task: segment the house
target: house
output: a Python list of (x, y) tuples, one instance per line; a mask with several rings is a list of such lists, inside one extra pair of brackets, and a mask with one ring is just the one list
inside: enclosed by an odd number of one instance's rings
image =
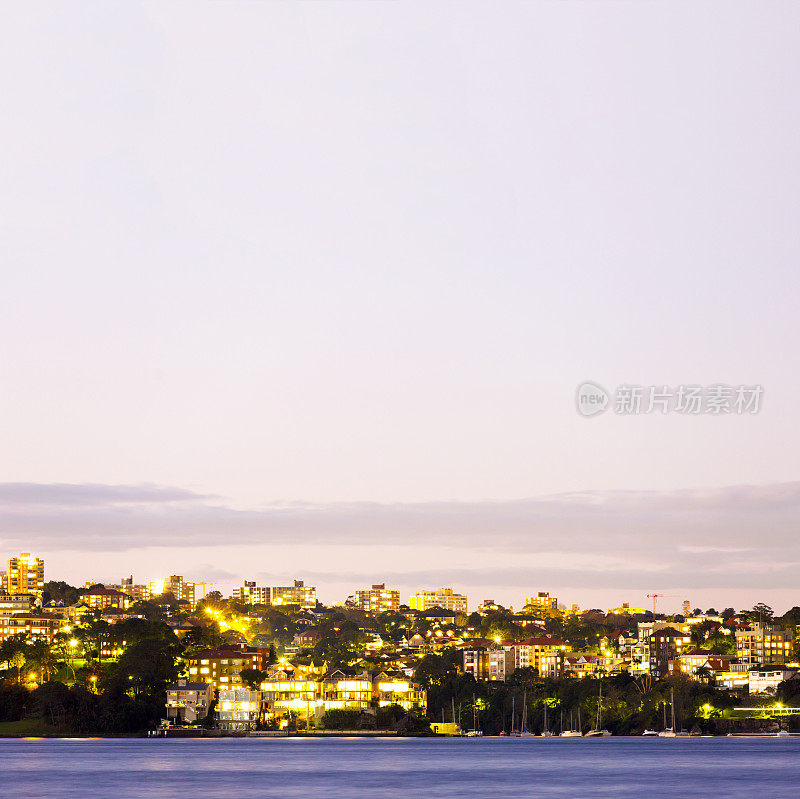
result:
[(788, 668), (782, 664), (771, 664), (750, 668), (748, 672), (748, 688), (750, 694), (774, 693), (780, 683), (786, 680), (794, 678), (798, 673), (798, 669)]
[(425, 691), (416, 683), (401, 672), (383, 669), (349, 675), (338, 669), (330, 671), (321, 676), (312, 671), (274, 670), (261, 684), (264, 714), (268, 720), (280, 720), (285, 724), (290, 713), (306, 719), (315, 718), (318, 722), (326, 711), (334, 709), (358, 710), (373, 713), (377, 707), (397, 704), (408, 710), (416, 708), (424, 711), (426, 706)]
[(184, 679), (180, 679), (167, 687), (167, 719), (178, 724), (193, 724), (204, 719), (208, 713), (213, 693), (213, 687), (210, 683), (202, 682), (189, 682)]

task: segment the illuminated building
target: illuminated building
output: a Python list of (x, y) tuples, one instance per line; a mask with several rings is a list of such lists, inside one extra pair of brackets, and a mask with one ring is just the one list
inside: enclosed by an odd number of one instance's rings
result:
[(8, 594), (33, 594), (40, 597), (44, 587), (44, 560), (33, 556), (29, 553), (21, 553), (18, 557), (10, 558), (7, 563), (6, 588)]
[(149, 600), (151, 596), (147, 584), (135, 584), (132, 575), (126, 578), (122, 578), (119, 585), (105, 585), (106, 588), (117, 590), (128, 595), (134, 603), (140, 601)]
[(418, 590), (410, 599), (410, 605), (411, 609), (419, 611), (426, 611), (436, 608), (463, 613), (467, 613), (467, 598), (465, 595), (455, 594), (452, 588), (444, 588), (437, 590)]
[(541, 659), (545, 656), (567, 651), (568, 645), (562, 640), (545, 636), (526, 639), (514, 645), (515, 668), (534, 668), (542, 675)]
[(669, 674), (669, 661), (680, 655), (685, 648), (689, 646), (691, 641), (690, 636), (668, 626), (669, 627), (657, 629), (647, 638), (646, 643), (648, 650), (647, 655), (649, 663), (649, 674), (660, 679)]
[(115, 608), (119, 610), (125, 610), (130, 606), (131, 600), (128, 595), (115, 589), (101, 588), (89, 588), (79, 592), (79, 601), (84, 603), (90, 608), (103, 610), (110, 608)]
[(15, 635), (24, 634), (31, 641), (42, 640), (52, 645), (55, 634), (66, 624), (66, 620), (58, 616), (47, 614), (35, 614), (30, 613), (11, 616), (0, 616), (0, 643)]
[(399, 609), (399, 591), (385, 588), (385, 583), (371, 585), (371, 589), (360, 590), (356, 592), (356, 604), (363, 611), (376, 614), (385, 612), (396, 611)]
[(530, 611), (538, 611), (553, 610), (557, 609), (557, 598), (549, 596), (549, 592), (538, 592), (537, 595), (525, 598), (525, 610)]
[(297, 605), (304, 609), (311, 609), (315, 608), (317, 603), (316, 594), (316, 588), (311, 586), (305, 586), (303, 580), (295, 580), (293, 586), (280, 586), (271, 588), (271, 604), (276, 606), (291, 605)]
[(798, 673), (798, 669), (791, 669), (787, 668), (781, 664), (773, 664), (754, 667), (749, 669), (748, 674), (748, 688), (750, 694), (776, 693), (775, 692), (780, 683), (792, 678)]
[(504, 610), (504, 608), (496, 603), (493, 599), (485, 599), (478, 607), (477, 612), (482, 616), (484, 616), (491, 612), (495, 612), (497, 611)]
[(37, 601), (36, 595), (30, 594), (0, 594), (0, 616), (8, 616), (31, 613)]
[(195, 583), (184, 581), (182, 576), (176, 575), (172, 575), (164, 580), (149, 581), (147, 591), (148, 596), (147, 598), (151, 600), (164, 594), (171, 594), (177, 600), (187, 601), (192, 609), (195, 604)]
[(243, 604), (258, 605), (256, 604), (269, 605), (271, 598), (271, 591), (269, 587), (265, 587), (257, 586), (255, 581), (245, 581), (242, 586), (234, 588), (232, 592), (232, 599), (237, 602)]
[(782, 665), (791, 659), (791, 651), (793, 636), (790, 631), (770, 626), (756, 624), (742, 630), (736, 630), (735, 634), (737, 655), (740, 661), (750, 666), (759, 666), (767, 664)]
[(225, 646), (213, 649), (202, 650), (187, 657), (188, 673), (192, 681), (211, 682), (216, 689), (237, 687), (241, 685), (239, 674), (243, 669), (251, 669), (264, 670), (268, 657), (268, 650), (241, 645), (239, 646)]
[(623, 603), (621, 607), (611, 608), (608, 609), (608, 615), (644, 615), (646, 612), (645, 608), (631, 607), (629, 603)]
[(563, 656), (563, 660), (562, 673), (558, 676), (582, 678), (595, 674), (600, 666), (598, 656), (578, 654), (570, 655), (568, 654)]
[(218, 729), (232, 731), (255, 730), (261, 715), (262, 696), (261, 691), (237, 688), (233, 689), (220, 689), (216, 713), (216, 725)]
[(180, 679), (167, 687), (167, 719), (180, 724), (193, 724), (205, 718), (211, 702), (213, 691), (212, 684), (204, 682), (188, 682), (184, 679)]
[(504, 648), (490, 649), (481, 647), (474, 649), (463, 649), (463, 669), (465, 674), (470, 674), (477, 680), (506, 681), (508, 677), (514, 670), (514, 657), (513, 646)]
[(312, 673), (291, 673), (288, 669), (276, 671), (260, 685), (267, 719), (280, 719), (292, 712), (306, 719), (313, 718), (319, 719), (329, 709), (344, 709), (374, 712), (374, 708), (396, 704), (408, 710), (417, 709), (424, 711), (426, 707), (425, 691), (420, 686), (401, 674), (384, 671), (366, 672), (356, 675), (347, 675), (339, 670), (333, 670), (320, 678)]

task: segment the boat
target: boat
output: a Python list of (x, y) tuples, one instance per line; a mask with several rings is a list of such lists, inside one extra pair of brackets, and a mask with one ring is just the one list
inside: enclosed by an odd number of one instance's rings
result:
[(786, 738), (791, 737), (791, 733), (790, 733), (786, 730), (780, 729), (775, 735), (775, 737), (780, 738)]
[(517, 733), (517, 737), (536, 737), (535, 733), (531, 732), (527, 730), (527, 692), (525, 689), (523, 697), (523, 708), (521, 724), (521, 730)]
[(478, 717), (477, 713), (476, 704), (475, 694), (473, 694), (473, 728), (467, 731), (465, 734), (466, 737), (478, 737), (483, 735), (483, 733), (479, 726), (478, 721)]
[(600, 685), (596, 718), (595, 728), (587, 732), (585, 737), (608, 737), (612, 735), (612, 733), (602, 727), (602, 681)]
[(673, 738), (678, 736), (675, 730), (674, 692), (674, 687), (671, 691), (671, 727), (666, 727), (666, 705), (663, 705), (664, 711), (664, 730), (658, 733), (658, 737)]
[(553, 733), (548, 729), (547, 718), (547, 701), (545, 698), (544, 705), (544, 713), (543, 732), (541, 733), (541, 737), (553, 737)]
[(560, 737), (584, 737), (580, 729), (580, 709), (578, 709), (578, 729), (575, 729), (573, 725), (573, 714), (571, 709), (570, 712), (570, 729), (560, 733)]
[(646, 729), (642, 732), (642, 737), (658, 737), (659, 735), (658, 731), (654, 730)]

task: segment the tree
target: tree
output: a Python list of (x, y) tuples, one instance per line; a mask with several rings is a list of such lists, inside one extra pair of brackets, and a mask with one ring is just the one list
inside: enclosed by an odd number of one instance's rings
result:
[(27, 659), (41, 672), (42, 682), (49, 682), (50, 675), (57, 667), (58, 661), (50, 646), (46, 641), (40, 640), (35, 640), (27, 649)]
[(79, 589), (62, 581), (49, 581), (44, 584), (42, 595), (42, 599), (45, 604), (51, 602), (60, 602), (65, 606), (69, 606), (77, 604), (79, 600)]
[(425, 689), (429, 689), (431, 686), (440, 685), (449, 678), (454, 677), (457, 673), (456, 667), (442, 656), (434, 654), (426, 654), (419, 662), (414, 673), (414, 681), (420, 683)]
[(176, 680), (181, 672), (176, 663), (177, 645), (158, 639), (144, 639), (127, 648), (120, 658), (113, 675), (107, 683), (108, 688), (121, 688), (126, 692), (131, 691), (134, 697), (145, 696), (161, 699), (165, 693), (167, 684)]
[(63, 726), (67, 720), (72, 698), (69, 690), (63, 683), (56, 681), (45, 681), (33, 693), (36, 709), (39, 715), (48, 720), (52, 726)]
[(376, 727), (376, 720), (374, 716), (365, 713), (359, 710), (341, 709), (333, 709), (326, 711), (321, 720), (322, 726), (326, 729), (343, 730), (352, 730)]
[(19, 652), (25, 652), (27, 637), (25, 633), (18, 633), (8, 638), (0, 644), (0, 663), (4, 663), (10, 668), (14, 656)]
[(239, 675), (242, 682), (248, 686), (253, 691), (258, 690), (260, 685), (267, 678), (267, 672), (257, 669), (245, 668), (240, 671)]

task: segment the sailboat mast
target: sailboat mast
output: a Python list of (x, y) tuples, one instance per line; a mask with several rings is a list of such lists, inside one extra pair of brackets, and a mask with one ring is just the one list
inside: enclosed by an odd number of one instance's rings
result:
[(675, 732), (675, 718), (674, 695), (674, 687), (671, 690), (671, 712), (672, 728)]
[(602, 683), (601, 681), (600, 686), (597, 710), (596, 723), (596, 729), (599, 730), (601, 729), (602, 712)]

